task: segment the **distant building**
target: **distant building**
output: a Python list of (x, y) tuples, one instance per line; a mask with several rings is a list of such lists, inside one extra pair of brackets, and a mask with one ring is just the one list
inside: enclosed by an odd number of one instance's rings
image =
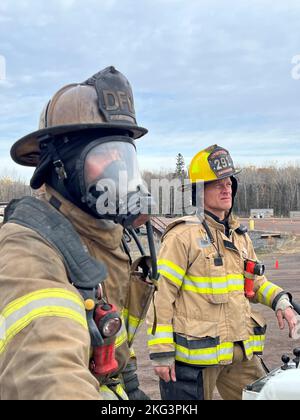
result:
[(0, 202), (0, 216), (3, 216), (4, 214), (5, 209), (8, 203), (9, 202)]
[(300, 219), (300, 211), (291, 211), (290, 214), (290, 218), (293, 219)]
[(274, 217), (274, 209), (251, 209), (250, 216), (253, 218), (270, 218)]

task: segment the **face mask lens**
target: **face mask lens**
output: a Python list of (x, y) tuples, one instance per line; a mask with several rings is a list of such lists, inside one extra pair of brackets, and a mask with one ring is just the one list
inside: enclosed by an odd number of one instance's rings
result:
[(128, 220), (127, 216), (136, 217), (143, 212), (144, 204), (143, 206), (144, 197), (149, 196), (148, 190), (145, 185), (140, 174), (134, 145), (126, 141), (109, 141), (97, 145), (86, 155), (84, 163), (84, 176), (86, 196), (86, 201), (90, 208), (94, 208), (94, 212), (101, 217), (114, 220), (117, 223), (124, 225), (124, 220)]
[(114, 149), (110, 148), (105, 144), (93, 148), (88, 154), (85, 161), (84, 168), (84, 176), (86, 185), (89, 185), (104, 177), (108, 177), (112, 171), (108, 169), (114, 164), (123, 162), (123, 166), (126, 168), (123, 160), (118, 149)]
[(112, 142), (103, 143), (96, 146), (87, 154), (84, 164), (84, 178), (86, 187), (87, 187), (100, 181), (111, 180), (115, 182), (118, 187), (118, 190), (122, 189), (120, 186), (130, 191), (136, 191), (137, 188), (142, 182), (139, 170), (135, 149), (133, 145), (127, 142)]

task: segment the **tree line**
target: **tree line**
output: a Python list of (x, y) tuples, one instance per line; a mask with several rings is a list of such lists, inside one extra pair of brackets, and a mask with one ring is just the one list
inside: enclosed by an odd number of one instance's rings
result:
[(239, 189), (235, 205), (235, 212), (239, 215), (244, 216), (248, 216), (251, 209), (274, 209), (274, 215), (280, 217), (289, 217), (290, 211), (300, 211), (300, 165), (288, 165), (284, 167), (269, 166), (265, 168), (247, 167), (238, 175), (239, 181)]
[(32, 191), (30, 187), (27, 182), (15, 175), (10, 176), (0, 176), (0, 202), (8, 202), (13, 199), (17, 199), (27, 195), (32, 195)]
[[(249, 217), (251, 209), (274, 209), (274, 215), (278, 217), (288, 217), (291, 211), (300, 211), (300, 164), (288, 165), (283, 167), (279, 167), (272, 165), (261, 168), (253, 166), (242, 168), (242, 172), (238, 175), (239, 187), (235, 203), (235, 213), (240, 216)], [(18, 177), (16, 174), (0, 176), (0, 202), (8, 202), (13, 199), (28, 195), (33, 195), (33, 192), (27, 182)], [(182, 181), (188, 178), (188, 174), (182, 154), (177, 154), (175, 170), (143, 171), (143, 177), (150, 188), (152, 179), (157, 179), (159, 180), (164, 179), (171, 181), (175, 179)]]
[[(300, 164), (290, 164), (285, 166), (279, 167), (275, 165), (271, 165), (259, 168), (254, 166), (244, 167), (241, 173), (237, 176), (239, 183), (239, 187), (235, 202), (234, 212), (241, 217), (249, 217), (251, 209), (273, 209), (276, 217), (289, 217), (291, 211), (300, 211)], [(144, 178), (149, 186), (151, 183), (151, 179), (166, 179), (171, 180), (175, 178), (184, 179), (188, 179), (188, 172), (182, 154), (177, 154), (176, 165), (173, 171), (159, 170), (161, 171), (144, 171)]]

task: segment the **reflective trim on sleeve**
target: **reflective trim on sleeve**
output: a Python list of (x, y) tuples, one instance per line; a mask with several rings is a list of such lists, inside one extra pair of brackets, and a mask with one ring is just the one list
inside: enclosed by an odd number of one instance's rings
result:
[(140, 319), (130, 314), (129, 313), (128, 309), (124, 309), (122, 313), (124, 318), (126, 328), (128, 337), (128, 341), (130, 345), (131, 345), (138, 330), (140, 328), (144, 321), (144, 319)]
[(128, 350), (130, 350), (130, 357), (132, 358), (136, 358), (136, 355), (133, 347), (132, 347)]
[(266, 306), (272, 307), (272, 298), (273, 294), (277, 292), (279, 293), (281, 290), (279, 287), (268, 281), (266, 281), (259, 289), (257, 292), (258, 300), (261, 304), (268, 305)]
[(158, 272), (169, 280), (174, 283), (178, 286), (181, 287), (185, 272), (183, 269), (171, 261), (163, 259), (159, 259), (161, 260), (158, 260)]
[(162, 344), (174, 344), (174, 340), (173, 327), (169, 325), (158, 325), (156, 329), (156, 333), (153, 337), (152, 332), (152, 328), (149, 328), (147, 332), (148, 332), (148, 343), (149, 347)]
[(115, 343), (115, 347), (117, 348), (121, 346), (124, 343), (128, 341), (128, 337), (125, 322), (123, 316), (121, 316), (122, 322), (122, 326), (120, 330), (117, 335)]
[(109, 387), (106, 385), (102, 385), (100, 388), (100, 396), (101, 396), (103, 400), (115, 400), (120, 401), (118, 400), (128, 401), (129, 399), (125, 391), (122, 386), (123, 385), (118, 385)]
[(263, 354), (265, 343), (265, 338), (267, 338), (263, 335), (253, 335), (247, 340), (243, 342), (245, 350), (246, 355), (249, 359), (254, 354)]
[(100, 395), (103, 400), (108, 400), (108, 401), (112, 400), (115, 401), (119, 401), (119, 399), (115, 393), (105, 385), (102, 385), (100, 388)]
[(116, 386), (115, 389), (116, 394), (122, 399), (120, 400), (125, 400), (125, 401), (127, 400), (128, 402), (129, 399), (127, 395), (127, 394), (122, 386), (122, 384), (121, 386), (120, 384)]
[(10, 341), (21, 331), (36, 319), (46, 317), (58, 317), (71, 319), (79, 324), (86, 329), (88, 329), (85, 308), (82, 299), (76, 293), (61, 289), (43, 289), (24, 296), (12, 302), (6, 306), (0, 316), (0, 329), (1, 333), (0, 340), (0, 354), (4, 352)]

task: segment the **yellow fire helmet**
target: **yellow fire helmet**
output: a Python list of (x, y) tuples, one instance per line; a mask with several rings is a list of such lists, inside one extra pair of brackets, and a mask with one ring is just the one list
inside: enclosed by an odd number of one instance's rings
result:
[(190, 165), (189, 172), (189, 179), (192, 185), (198, 182), (210, 182), (225, 178), (234, 176), (241, 172), (235, 169), (232, 158), (227, 150), (217, 145), (213, 145), (204, 150), (197, 153), (192, 160)]

